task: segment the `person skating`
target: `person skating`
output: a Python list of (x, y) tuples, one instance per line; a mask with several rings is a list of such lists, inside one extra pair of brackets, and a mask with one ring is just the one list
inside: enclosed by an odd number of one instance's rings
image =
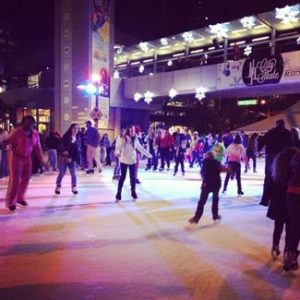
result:
[(78, 193), (77, 188), (77, 177), (76, 173), (77, 165), (80, 165), (80, 159), (81, 143), (79, 133), (79, 127), (77, 123), (72, 123), (68, 130), (63, 136), (60, 142), (59, 155), (59, 173), (56, 180), (56, 186), (55, 193), (60, 195), (60, 191), (63, 178), (66, 172), (67, 168), (69, 169), (71, 175), (72, 193), (77, 194)]
[(250, 168), (250, 159), (254, 160), (253, 161), (253, 172), (256, 173), (256, 161), (257, 143), (258, 133), (253, 133), (250, 138), (248, 142), (246, 150), (247, 162), (245, 166), (245, 171), (243, 172), (247, 173)]
[(190, 224), (194, 225), (198, 224), (199, 221), (202, 216), (205, 204), (206, 204), (209, 194), (211, 193), (213, 194), (212, 203), (212, 217), (215, 222), (221, 219), (221, 217), (219, 214), (218, 204), (219, 202), (219, 191), (221, 187), (221, 179), (220, 172), (228, 170), (222, 165), (221, 165), (219, 161), (215, 159), (214, 154), (210, 151), (205, 154), (205, 158), (203, 161), (203, 165), (201, 170), (202, 182), (200, 198), (195, 214), (189, 221)]
[(175, 163), (174, 174), (172, 175), (176, 176), (178, 169), (180, 163), (181, 166), (182, 175), (185, 175), (184, 162), (185, 154), (186, 152), (187, 142), (186, 140), (182, 140), (180, 145), (178, 146), (176, 146), (175, 153)]
[(115, 158), (115, 165), (113, 175), (113, 180), (119, 180), (120, 178), (120, 161), (119, 156), (116, 156), (115, 153), (116, 148), (116, 144), (120, 142), (118, 141), (125, 136), (126, 132), (127, 131), (123, 128), (122, 128), (120, 133), (115, 139), (112, 145), (113, 154)]
[(276, 126), (268, 131), (261, 139), (259, 145), (259, 152), (265, 145), (265, 175), (263, 189), (262, 197), (259, 205), (268, 206), (271, 195), (272, 189), (272, 164), (275, 156), (285, 148), (291, 145), (291, 136), (289, 130), (285, 128), (285, 121), (281, 119), (276, 121)]
[(267, 217), (274, 220), (274, 225), (272, 245), (271, 254), (274, 259), (280, 255), (280, 250), (279, 245), (281, 237), (284, 228), (285, 226), (285, 238), (284, 257), (286, 257), (288, 250), (288, 243), (290, 231), (290, 219), (288, 215), (287, 206), (287, 194), (288, 182), (290, 178), (291, 171), (290, 167), (290, 163), (291, 159), (295, 153), (299, 152), (298, 148), (290, 147), (285, 149), (276, 156), (273, 163), (272, 174), (273, 183), (272, 186), (272, 190), (269, 207), (267, 213)]
[(160, 129), (160, 134), (158, 137), (158, 142), (160, 153), (161, 159), (161, 163), (159, 171), (164, 171), (165, 166), (165, 162), (167, 165), (167, 170), (171, 169), (170, 168), (170, 151), (173, 147), (175, 144), (174, 138), (173, 137), (169, 132), (169, 130), (164, 127)]
[(40, 163), (44, 165), (42, 150), (40, 142), (39, 133), (34, 129), (35, 121), (34, 116), (28, 115), (23, 117), (21, 125), (16, 128), (3, 143), (3, 145), (10, 145), (9, 160), (9, 178), (6, 199), (6, 205), (9, 210), (14, 212), (17, 203), (23, 206), (27, 206), (28, 205), (24, 198), (31, 175), (32, 170), (32, 153), (35, 153)]
[(152, 155), (148, 151), (143, 148), (139, 142), (135, 132), (135, 126), (129, 126), (126, 131), (125, 136), (121, 138), (117, 141), (116, 146), (115, 155), (120, 157), (121, 176), (118, 183), (118, 188), (116, 196), (116, 202), (121, 201), (121, 197), (123, 185), (126, 178), (127, 170), (129, 168), (130, 181), (131, 187), (131, 195), (134, 200), (138, 199), (137, 198), (136, 189), (136, 176), (135, 178), (136, 172), (136, 165), (137, 159), (136, 154), (136, 150), (149, 158), (152, 158)]
[(283, 269), (286, 271), (297, 270), (299, 267), (298, 261), (299, 251), (298, 249), (300, 237), (300, 152), (297, 152), (293, 157), (290, 162), (291, 174), (291, 178), (288, 183), (287, 196), (287, 207), (288, 215), (290, 219), (291, 223), (291, 227), (289, 236), (288, 241), (288, 254), (286, 260), (285, 258)]
[[(85, 133), (87, 149), (86, 150), (87, 156), (88, 170), (85, 172), (88, 174), (93, 174), (94, 172), (94, 160), (98, 160), (98, 158), (96, 158), (96, 150), (99, 145), (100, 136), (97, 129), (94, 127), (92, 127), (92, 122), (87, 120), (86, 125), (86, 129)], [(99, 167), (99, 171), (101, 171), (101, 164)]]
[(242, 144), (241, 143), (242, 141), (240, 135), (236, 135), (232, 144), (228, 146), (228, 147), (225, 151), (225, 156), (228, 156), (228, 165), (229, 169), (226, 175), (225, 181), (224, 184), (223, 193), (225, 193), (226, 192), (229, 179), (232, 175), (233, 174), (235, 174), (237, 182), (238, 194), (238, 195), (242, 195), (245, 193), (242, 191), (241, 178), (241, 161), (246, 160), (246, 153), (244, 148)]

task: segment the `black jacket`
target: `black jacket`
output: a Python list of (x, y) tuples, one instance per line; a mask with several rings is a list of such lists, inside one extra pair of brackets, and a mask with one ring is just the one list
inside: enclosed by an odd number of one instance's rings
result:
[(266, 146), (266, 154), (270, 154), (275, 155), (277, 154), (285, 148), (291, 145), (291, 137), (290, 132), (286, 128), (276, 127), (271, 129), (264, 135), (264, 136), (261, 141), (261, 143), (259, 147), (260, 149), (264, 146)]
[[(59, 154), (64, 157), (69, 158), (73, 161), (78, 162), (76, 163), (80, 164), (81, 142), (79, 134), (77, 134), (75, 143), (72, 143), (72, 135), (70, 134), (65, 134), (61, 139), (59, 147)], [(62, 154), (66, 151), (68, 152), (68, 155), (66, 155)]]
[(202, 188), (209, 189), (219, 189), (221, 186), (221, 179), (220, 175), (221, 169), (221, 165), (219, 161), (218, 161), (214, 158), (205, 158), (203, 161), (203, 165), (201, 170), (201, 174), (203, 179), (202, 184)]

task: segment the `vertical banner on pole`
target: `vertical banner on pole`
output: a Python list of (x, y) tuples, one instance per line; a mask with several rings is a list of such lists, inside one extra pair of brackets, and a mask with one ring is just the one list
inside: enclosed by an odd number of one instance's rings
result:
[[(99, 108), (102, 114), (102, 117), (99, 122), (99, 128), (108, 128), (109, 109), (110, 85), (110, 32), (111, 28), (110, 11), (110, 0), (92, 0), (92, 74), (98, 74), (100, 78), (101, 91), (101, 95), (99, 98)], [(92, 102), (95, 103), (95, 98)]]

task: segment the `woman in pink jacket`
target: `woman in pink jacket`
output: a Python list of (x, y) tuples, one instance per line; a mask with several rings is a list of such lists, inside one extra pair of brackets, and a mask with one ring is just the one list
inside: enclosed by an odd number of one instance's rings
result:
[(246, 153), (245, 149), (241, 143), (242, 143), (242, 139), (241, 139), (240, 135), (236, 135), (232, 144), (231, 143), (225, 151), (225, 158), (227, 155), (227, 159), (229, 170), (226, 175), (225, 181), (224, 184), (223, 193), (225, 193), (226, 192), (229, 179), (232, 174), (235, 174), (237, 182), (238, 194), (238, 195), (242, 195), (244, 194), (242, 190), (241, 181), (241, 161), (245, 160), (246, 162)]

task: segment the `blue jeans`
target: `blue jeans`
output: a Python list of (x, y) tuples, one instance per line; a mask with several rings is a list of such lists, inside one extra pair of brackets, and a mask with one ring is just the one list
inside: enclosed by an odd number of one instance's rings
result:
[(114, 170), (114, 176), (119, 176), (120, 174), (120, 162), (119, 157), (115, 157), (115, 162), (116, 162)]
[(55, 149), (49, 149), (48, 152), (48, 159), (50, 167), (51, 168), (54, 170), (58, 169), (57, 168), (57, 150)]
[(63, 159), (60, 159), (59, 166), (59, 172), (58, 176), (56, 180), (56, 185), (59, 187), (61, 187), (62, 180), (66, 172), (66, 171), (68, 167), (71, 175), (71, 179), (72, 187), (75, 187), (77, 183), (76, 171), (77, 165), (75, 161), (71, 161), (69, 164), (66, 160)]

